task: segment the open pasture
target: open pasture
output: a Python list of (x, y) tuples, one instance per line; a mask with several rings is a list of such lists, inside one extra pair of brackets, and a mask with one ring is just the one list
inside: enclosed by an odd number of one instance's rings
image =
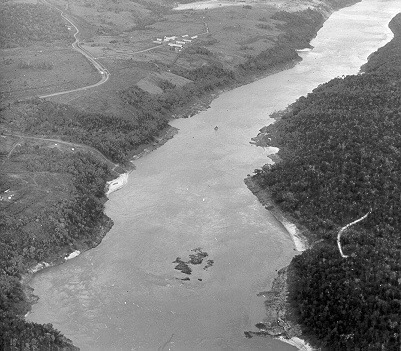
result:
[(70, 47), (36, 45), (26, 48), (4, 49), (0, 51), (1, 58), (0, 63), (0, 87), (1, 95), (3, 100), (13, 100), (65, 90), (74, 89), (97, 82), (100, 78), (97, 72), (82, 55), (77, 52)]

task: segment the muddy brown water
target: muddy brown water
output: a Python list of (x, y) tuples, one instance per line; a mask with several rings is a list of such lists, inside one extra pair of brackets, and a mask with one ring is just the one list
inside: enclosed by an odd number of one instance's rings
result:
[[(267, 156), (275, 150), (254, 147), (249, 142), (269, 120), (269, 113), (283, 108), (318, 85), (338, 76), (356, 73), (370, 54), (393, 37), (387, 23), (401, 8), (398, 0), (366, 0), (337, 12), (329, 18), (312, 43), (314, 50), (301, 53), (303, 61), (293, 68), (223, 94), (214, 101), (209, 109), (191, 118), (173, 121), (172, 125), (180, 132), (162, 147), (135, 162), (136, 170), (130, 174), (128, 183), (123, 189), (111, 194), (105, 211), (116, 223), (99, 246), (61, 265), (36, 273), (31, 284), (40, 299), (28, 317), (32, 322), (51, 323), (84, 350), (266, 350), (279, 351), (296, 350), (293, 346), (268, 338), (244, 338), (244, 330), (256, 330), (254, 325), (264, 317), (263, 297), (256, 296), (258, 292), (268, 290), (277, 270), (288, 264), (296, 253), (291, 237), (257, 201), (244, 184), (243, 179), (256, 168), (268, 162)], [(200, 248), (209, 255), (200, 265), (191, 265), (192, 275), (187, 275), (174, 269), (177, 256), (186, 261), (194, 248)], [(207, 259), (213, 260), (213, 265), (205, 269)]]

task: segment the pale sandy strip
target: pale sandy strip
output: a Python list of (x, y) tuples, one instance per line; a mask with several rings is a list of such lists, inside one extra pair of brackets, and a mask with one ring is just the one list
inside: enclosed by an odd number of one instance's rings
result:
[(128, 172), (120, 175), (117, 178), (106, 183), (107, 191), (106, 190), (106, 195), (108, 195), (117, 190), (121, 189), (128, 181), (128, 177), (129, 173)]
[(303, 340), (297, 337), (294, 337), (290, 339), (287, 339), (283, 337), (278, 337), (278, 339), (284, 342), (294, 346), (298, 348), (299, 351), (314, 351), (314, 349), (307, 343)]

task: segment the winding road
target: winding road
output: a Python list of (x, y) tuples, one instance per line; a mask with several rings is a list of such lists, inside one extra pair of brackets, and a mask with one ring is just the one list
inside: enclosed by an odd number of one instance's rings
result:
[(79, 34), (79, 30), (75, 24), (70, 20), (64, 12), (55, 6), (51, 4), (45, 0), (41, 0), (46, 4), (56, 9), (65, 20), (69, 22), (76, 32), (74, 34), (75, 41), (71, 44), (73, 49), (77, 51), (87, 58), (87, 59), (97, 70), (101, 76), (101, 80), (94, 84), (75, 89), (58, 92), (50, 94), (44, 95), (39, 96), (39, 98), (46, 98), (75, 92), (82, 91), (99, 86), (105, 83), (109, 79), (110, 75), (107, 69), (98, 62), (95, 59), (92, 55), (80, 46), (78, 37), (76, 36)]

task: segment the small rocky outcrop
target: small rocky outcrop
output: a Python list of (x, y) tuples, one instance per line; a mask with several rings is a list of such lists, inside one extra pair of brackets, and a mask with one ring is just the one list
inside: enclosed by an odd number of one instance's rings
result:
[(263, 296), (265, 300), (266, 315), (262, 322), (256, 324), (255, 326), (260, 331), (244, 331), (245, 337), (250, 338), (254, 336), (268, 336), (275, 337), (282, 336), (289, 339), (295, 336), (300, 336), (302, 333), (299, 325), (294, 322), (291, 315), (292, 309), (287, 298), (288, 292), (288, 283), (289, 268), (286, 267), (278, 271), (278, 275), (274, 280), (270, 291), (260, 292), (257, 296)]
[[(189, 259), (185, 261), (178, 256), (173, 262), (178, 264), (173, 268), (178, 270), (187, 275), (191, 275), (193, 270), (189, 265), (196, 266), (201, 265), (208, 256), (209, 256), (207, 252), (203, 251), (200, 247), (190, 250), (194, 253), (189, 254)], [(208, 259), (202, 270), (206, 270), (214, 265), (214, 260)], [(188, 278), (184, 278), (180, 280), (191, 280)], [(204, 279), (198, 279), (198, 281), (202, 281)]]

